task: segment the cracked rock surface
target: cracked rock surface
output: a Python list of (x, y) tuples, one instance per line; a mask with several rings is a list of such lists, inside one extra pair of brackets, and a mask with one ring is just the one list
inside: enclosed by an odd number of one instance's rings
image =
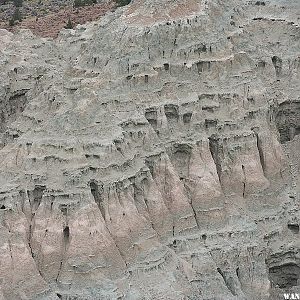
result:
[(253, 300), (282, 299), (283, 292), (300, 290), (299, 202), (300, 112), (300, 4), (298, 0), (283, 1), (209, 0), (133, 0), (131, 4), (105, 16), (101, 20), (61, 32), (56, 40), (35, 37), (29, 30), (22, 30), (16, 35), (0, 29), (0, 300), (29, 299), (154, 299)]

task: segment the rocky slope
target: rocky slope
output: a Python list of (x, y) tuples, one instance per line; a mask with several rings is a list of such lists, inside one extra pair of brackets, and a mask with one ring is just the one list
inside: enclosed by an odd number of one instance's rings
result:
[(299, 230), (300, 84), (299, 28), (300, 6), (299, 1), (193, 0), (135, 0), (129, 6), (119, 9), (99, 21), (63, 31), (56, 40), (38, 38), (25, 29), (14, 35), (4, 30), (0, 31), (0, 98), (1, 115), (0, 186), (0, 299), (253, 299), (283, 299), (283, 292), (297, 291), (300, 273)]
[(61, 30), (66, 27), (70, 18), (71, 26), (75, 27), (78, 24), (83, 24), (87, 22), (97, 20), (107, 12), (115, 10), (116, 6), (115, 1), (103, 0), (99, 1), (95, 4), (78, 7), (74, 7), (74, 1), (67, 0), (63, 1), (58, 1), (52, 0), (42, 1), (38, 0), (34, 1), (30, 0), (31, 1), (24, 1), (23, 6), (19, 8), (21, 19), (21, 21), (15, 21), (13, 27), (10, 23), (13, 19), (16, 8), (13, 3), (9, 3), (2, 5), (0, 0), (0, 28), (5, 29), (12, 32), (16, 32), (23, 28), (24, 29), (29, 29), (36, 35), (42, 37), (49, 37), (56, 38)]

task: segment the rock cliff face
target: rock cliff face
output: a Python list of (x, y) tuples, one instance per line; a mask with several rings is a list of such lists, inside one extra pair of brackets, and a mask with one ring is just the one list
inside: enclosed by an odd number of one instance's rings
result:
[(4, 30), (0, 31), (0, 142), (0, 299), (221, 299), (283, 299), (283, 291), (299, 291), (300, 263), (299, 233), (300, 81), (300, 58), (299, 1), (193, 0), (135, 0), (131, 4), (108, 15), (99, 21), (61, 32), (57, 40), (37, 38), (25, 29), (14, 35)]

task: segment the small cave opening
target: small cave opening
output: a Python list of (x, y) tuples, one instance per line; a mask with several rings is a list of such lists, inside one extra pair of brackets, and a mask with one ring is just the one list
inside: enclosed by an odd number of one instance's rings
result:
[(288, 263), (286, 264), (274, 266), (269, 268), (269, 279), (271, 283), (271, 286), (275, 287), (276, 286), (280, 288), (281, 289), (287, 289), (298, 285), (298, 282), (300, 274), (300, 268), (297, 264), (293, 263)]
[(0, 132), (5, 132), (7, 124), (8, 124), (16, 120), (17, 117), (23, 112), (25, 108), (27, 103), (27, 99), (26, 94), (29, 91), (26, 89), (22, 90), (18, 90), (13, 94), (9, 96), (4, 98), (0, 107)]
[(209, 61), (200, 61), (196, 63), (198, 74), (202, 73), (202, 72), (210, 70), (211, 66), (211, 62)]
[(195, 65), (197, 65), (198, 74), (199, 73), (203, 72), (203, 62), (199, 62)]
[(262, 60), (260, 60), (259, 62), (258, 60), (257, 67), (261, 68), (265, 68), (266, 66), (266, 62)]
[(289, 230), (293, 232), (294, 234), (298, 234), (299, 232), (299, 224), (289, 224), (287, 225)]
[(151, 108), (147, 110), (146, 109), (145, 116), (145, 117), (149, 123), (153, 128), (155, 130), (157, 129), (158, 119), (157, 121), (158, 117), (157, 110), (155, 108)]
[(280, 137), (280, 141), (281, 143), (285, 143), (294, 139), (294, 137), (300, 134), (300, 101), (291, 101), (287, 102), (284, 102), (279, 105), (277, 113), (275, 119), (276, 124)]
[(170, 157), (172, 164), (178, 172), (178, 176), (183, 180), (183, 179), (187, 179), (189, 176), (189, 168), (191, 156), (192, 148), (190, 145), (186, 144), (175, 144), (169, 152), (170, 153)]
[(33, 210), (37, 210), (40, 205), (45, 189), (46, 191), (46, 186), (40, 185), (36, 185), (33, 191), (32, 192), (28, 192), (28, 194), (30, 201), (31, 206)]
[(95, 201), (98, 206), (103, 218), (105, 219), (105, 214), (103, 194), (104, 190), (103, 185), (103, 183), (98, 183), (97, 181), (93, 180), (89, 183), (89, 184), (91, 192)]
[(59, 208), (63, 215), (66, 216), (67, 216), (69, 208), (69, 206), (65, 204), (61, 204), (60, 206), (59, 204)]
[(204, 111), (206, 111), (210, 113), (214, 113), (215, 107), (211, 106), (202, 106), (201, 110), (202, 109)]
[(189, 124), (191, 122), (192, 114), (193, 113), (187, 113), (183, 114), (183, 123), (185, 124)]
[(203, 124), (205, 124), (205, 128), (207, 129), (211, 128), (215, 128), (218, 124), (218, 120), (214, 119), (205, 119), (205, 123)]
[(178, 105), (170, 104), (166, 104), (168, 105), (164, 105), (164, 108), (165, 114), (169, 124), (172, 124), (170, 125), (177, 123), (179, 119), (179, 109)]
[(63, 230), (64, 243), (66, 246), (69, 242), (70, 236), (70, 230), (69, 226), (65, 226)]
[(62, 295), (58, 293), (56, 293), (57, 297), (60, 299), (62, 299)]
[(207, 46), (203, 44), (202, 47), (199, 48), (199, 51), (202, 52), (207, 52)]
[(238, 279), (240, 280), (241, 276), (240, 272), (240, 268), (238, 266), (236, 269), (236, 274)]
[(3, 210), (5, 210), (6, 209), (5, 205), (1, 205), (0, 209)]
[(169, 63), (164, 63), (164, 69), (165, 71), (169, 71), (170, 67)]

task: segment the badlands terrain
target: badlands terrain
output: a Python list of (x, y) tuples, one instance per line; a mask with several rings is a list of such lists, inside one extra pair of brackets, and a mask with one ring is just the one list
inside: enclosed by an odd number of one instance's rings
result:
[(133, 0), (130, 4), (108, 13), (97, 21), (78, 26), (72, 30), (63, 29), (56, 39), (36, 37), (30, 30), (22, 29), (15, 34), (0, 29), (0, 299), (67, 300), (274, 300), (284, 299), (284, 294), (300, 293), (300, 267), (299, 214), (300, 176), (300, 2), (296, 0)]

